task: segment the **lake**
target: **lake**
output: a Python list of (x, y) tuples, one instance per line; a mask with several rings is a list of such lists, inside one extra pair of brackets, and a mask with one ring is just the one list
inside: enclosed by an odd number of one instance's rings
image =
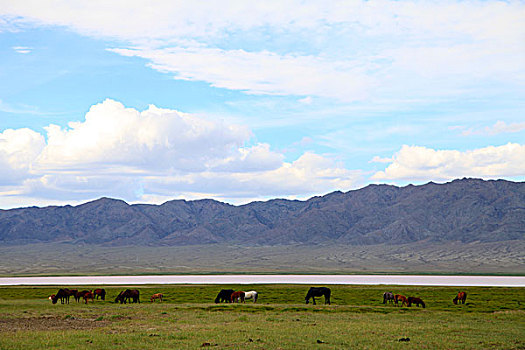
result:
[(329, 284), (352, 285), (390, 285), (451, 286), (476, 286), (499, 287), (525, 287), (525, 277), (519, 276), (465, 276), (421, 275), (153, 275), (149, 276), (71, 276), (49, 277), (8, 277), (0, 278), (0, 285), (6, 286), (13, 285), (130, 285), (153, 284), (277, 284), (309, 284), (316, 285)]

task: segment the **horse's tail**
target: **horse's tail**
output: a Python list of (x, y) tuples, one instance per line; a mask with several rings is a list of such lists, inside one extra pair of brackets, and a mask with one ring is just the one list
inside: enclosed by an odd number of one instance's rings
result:
[(424, 309), (426, 307), (424, 302), (421, 300), (421, 304)]

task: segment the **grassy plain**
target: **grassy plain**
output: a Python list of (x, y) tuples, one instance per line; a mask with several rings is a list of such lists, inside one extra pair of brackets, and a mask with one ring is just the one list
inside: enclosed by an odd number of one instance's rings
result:
[[(485, 349), (525, 349), (525, 288), (492, 288), (476, 287), (460, 288), (468, 293), (467, 304), (453, 306), (452, 299), (459, 289), (454, 287), (360, 286), (332, 285), (332, 305), (304, 305), (304, 297), (308, 287), (301, 285), (232, 285), (225, 286), (196, 285), (149, 285), (132, 287), (141, 290), (142, 303), (121, 305), (112, 302), (119, 291), (127, 287), (105, 287), (108, 293), (108, 300), (87, 304), (52, 305), (46, 297), (56, 292), (58, 287), (0, 287), (0, 349), (189, 349), (205, 348), (222, 349)], [(238, 290), (256, 290), (261, 294), (258, 304), (214, 304), (213, 300), (220, 289), (226, 287)], [(382, 304), (382, 292), (389, 290), (409, 296), (420, 296), (427, 304), (427, 308), (408, 308)], [(163, 303), (149, 303), (149, 295), (160, 291), (167, 297)]]

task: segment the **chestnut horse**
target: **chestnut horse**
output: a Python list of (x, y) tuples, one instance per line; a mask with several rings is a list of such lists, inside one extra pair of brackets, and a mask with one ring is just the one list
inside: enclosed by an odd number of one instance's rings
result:
[(467, 296), (466, 292), (458, 292), (457, 296), (453, 299), (453, 303), (456, 304), (458, 304), (458, 301), (462, 303), (462, 304), (466, 304), (465, 303)]
[(76, 301), (79, 302), (81, 298), (83, 298), (85, 294), (90, 293), (90, 291), (86, 290), (82, 290), (84, 291), (76, 292), (74, 296)]
[(105, 300), (106, 293), (105, 289), (96, 289), (92, 292), (98, 301), (99, 295), (101, 299), (101, 300)]
[(402, 295), (396, 294), (394, 297), (394, 301), (397, 306), (400, 300), (402, 302), (401, 306), (405, 305), (406, 307), (407, 303), (407, 299), (406, 297)]
[(159, 299), (161, 303), (163, 300), (163, 294), (161, 293), (155, 293), (157, 294), (153, 294), (150, 299), (150, 302), (154, 302), (157, 299)]
[(407, 306), (410, 307), (411, 307), (412, 304), (414, 304), (419, 307), (421, 305), (424, 309), (425, 307), (425, 303), (418, 297), (408, 297), (407, 302)]
[(88, 293), (84, 293), (83, 298), (86, 304), (88, 303), (88, 299), (91, 299), (93, 304), (94, 302), (94, 293), (90, 291), (86, 292)]
[(240, 300), (240, 302), (245, 303), (245, 292), (243, 291), (237, 291), (231, 294), (231, 302), (234, 303)]

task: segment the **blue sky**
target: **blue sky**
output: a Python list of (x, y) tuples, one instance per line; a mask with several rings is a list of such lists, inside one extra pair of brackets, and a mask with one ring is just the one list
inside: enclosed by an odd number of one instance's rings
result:
[(525, 3), (518, 1), (269, 1), (256, 4), (241, 1), (159, 2), (133, 1), (48, 1), (0, 2), (0, 169), (0, 208), (57, 204), (75, 204), (104, 196), (121, 198), (129, 202), (161, 203), (171, 199), (212, 198), (236, 204), (278, 197), (302, 199), (336, 190), (349, 191), (375, 182), (400, 185), (447, 181), (462, 177), (525, 180), (525, 20)]

